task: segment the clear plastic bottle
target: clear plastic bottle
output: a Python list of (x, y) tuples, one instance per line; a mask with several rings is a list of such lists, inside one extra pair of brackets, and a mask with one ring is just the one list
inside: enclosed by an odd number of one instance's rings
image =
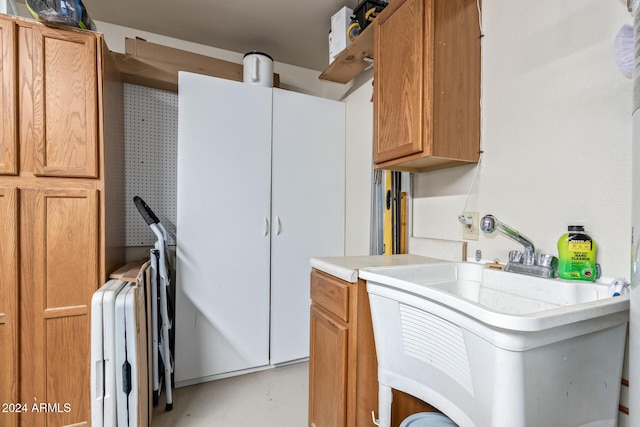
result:
[(558, 274), (560, 278), (571, 280), (595, 281), (597, 275), (595, 259), (596, 253), (596, 244), (590, 236), (584, 232), (584, 226), (578, 225), (570, 225), (568, 228), (568, 233), (563, 234), (558, 241), (558, 255), (559, 253)]

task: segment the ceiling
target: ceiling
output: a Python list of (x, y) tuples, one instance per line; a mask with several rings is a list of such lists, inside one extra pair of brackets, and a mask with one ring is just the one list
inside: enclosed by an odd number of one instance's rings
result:
[(328, 36), (331, 16), (345, 5), (353, 9), (359, 4), (358, 0), (212, 0), (183, 0), (179, 1), (159, 0), (82, 0), (92, 20), (106, 22), (240, 53), (256, 50), (268, 53), (275, 61), (321, 71), (328, 67)]

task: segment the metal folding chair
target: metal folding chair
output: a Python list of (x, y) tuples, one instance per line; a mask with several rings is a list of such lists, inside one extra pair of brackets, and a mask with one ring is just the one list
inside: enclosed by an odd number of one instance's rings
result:
[(172, 394), (172, 377), (174, 365), (170, 341), (170, 334), (173, 328), (173, 305), (170, 298), (171, 280), (171, 265), (168, 258), (167, 242), (168, 234), (166, 229), (154, 213), (140, 197), (134, 196), (134, 202), (138, 210), (157, 238), (154, 248), (150, 250), (152, 302), (152, 349), (153, 377), (153, 405), (157, 406), (161, 390), (163, 378), (166, 391), (166, 410), (170, 411), (173, 407)]

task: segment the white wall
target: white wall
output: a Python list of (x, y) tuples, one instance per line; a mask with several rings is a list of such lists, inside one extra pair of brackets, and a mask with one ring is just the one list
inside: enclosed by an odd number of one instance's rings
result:
[[(597, 262), (601, 263), (603, 276), (629, 278), (630, 264), (631, 81), (617, 70), (613, 46), (614, 38), (622, 24), (632, 23), (632, 19), (619, 0), (523, 0), (516, 2), (505, 0), (483, 1), (482, 90), (483, 127), (482, 132), (482, 163), (467, 210), (480, 212), (481, 216), (489, 213), (533, 240), (539, 250), (557, 255), (556, 241), (570, 223), (583, 223), (598, 245)], [(460, 240), (462, 228), (456, 217), (463, 209), (476, 167), (464, 167), (415, 175), (414, 192), (413, 232), (415, 236)], [(480, 235), (479, 240), (469, 242), (468, 253), (471, 258), (479, 248), (484, 259), (506, 261), (510, 250), (520, 246), (499, 233)]]
[(345, 255), (369, 255), (370, 251), (371, 203), (372, 154), (373, 128), (372, 124), (373, 116), (373, 104), (371, 100), (373, 88), (371, 77), (344, 99), (346, 106), (346, 221), (345, 238)]

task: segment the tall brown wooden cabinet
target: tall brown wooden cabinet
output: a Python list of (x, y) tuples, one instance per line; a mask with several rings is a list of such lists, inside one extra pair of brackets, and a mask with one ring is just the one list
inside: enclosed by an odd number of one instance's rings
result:
[(109, 273), (124, 263), (124, 172), (123, 87), (102, 35), (87, 31), (49, 27), (33, 21), (0, 14), (0, 44), (2, 52), (0, 75), (0, 234), (0, 403), (15, 404), (0, 414), (0, 425), (10, 427), (19, 425), (44, 426), (90, 425), (90, 303), (93, 292), (106, 280)]

